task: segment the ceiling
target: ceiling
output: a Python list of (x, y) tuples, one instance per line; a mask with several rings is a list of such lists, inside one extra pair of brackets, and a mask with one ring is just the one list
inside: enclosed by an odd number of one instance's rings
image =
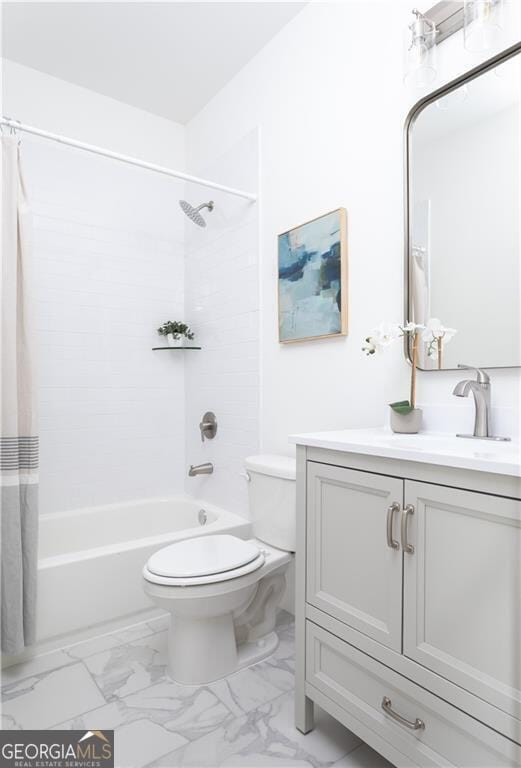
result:
[(305, 6), (305, 2), (5, 2), (3, 6), (2, 53), (6, 58), (180, 123), (186, 123), (286, 24)]

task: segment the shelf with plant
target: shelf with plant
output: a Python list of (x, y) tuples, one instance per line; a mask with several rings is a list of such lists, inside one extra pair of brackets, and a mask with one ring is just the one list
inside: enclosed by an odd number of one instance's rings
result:
[(186, 345), (185, 341), (193, 341), (195, 334), (186, 323), (179, 321), (167, 321), (157, 329), (157, 333), (166, 340), (167, 346), (161, 347), (153, 347), (154, 350), (171, 348), (194, 349), (200, 349), (200, 346)]
[(444, 346), (452, 339), (457, 330), (443, 326), (438, 318), (430, 318), (425, 325), (411, 322), (404, 325), (386, 323), (382, 323), (366, 337), (362, 350), (369, 356), (384, 350), (400, 339), (405, 340), (411, 355), (411, 371), (410, 394), (409, 399), (397, 401), (389, 404), (391, 411), (391, 427), (394, 432), (403, 433), (417, 433), (421, 426), (422, 411), (416, 407), (416, 391), (418, 360), (421, 343), (425, 344), (427, 356), (432, 359), (436, 359), (438, 368), (442, 368)]

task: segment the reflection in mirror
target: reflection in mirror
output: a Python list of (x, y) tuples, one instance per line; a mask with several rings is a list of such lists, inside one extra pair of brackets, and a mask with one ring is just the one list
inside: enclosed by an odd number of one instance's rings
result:
[(449, 343), (441, 343), (442, 350), (430, 347), (427, 338), (422, 343), (418, 367), (425, 369), (456, 368), (458, 363), (469, 363), (481, 367), (521, 366), (521, 252), (520, 248), (521, 102), (521, 57), (519, 53), (423, 107), (409, 126), (408, 137), (409, 222), (408, 227), (408, 320), (423, 324), (435, 318), (456, 331)]

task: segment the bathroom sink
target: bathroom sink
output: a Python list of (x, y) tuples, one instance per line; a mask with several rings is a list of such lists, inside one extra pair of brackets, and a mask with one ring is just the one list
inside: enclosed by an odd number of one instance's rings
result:
[(415, 461), (521, 477), (521, 464), (520, 447), (518, 442), (498, 442), (487, 440), (460, 438), (453, 434), (432, 433), (422, 432), (415, 435), (407, 434), (396, 434), (384, 429), (359, 429), (294, 435), (289, 438), (292, 443), (327, 449)]

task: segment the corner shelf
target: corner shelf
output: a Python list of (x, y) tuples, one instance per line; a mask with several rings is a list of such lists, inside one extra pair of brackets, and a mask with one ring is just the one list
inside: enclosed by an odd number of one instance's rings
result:
[(182, 350), (199, 350), (203, 349), (199, 346), (179, 346), (177, 347), (166, 346), (162, 347), (156, 347), (152, 348), (152, 351), (171, 350), (169, 351)]

